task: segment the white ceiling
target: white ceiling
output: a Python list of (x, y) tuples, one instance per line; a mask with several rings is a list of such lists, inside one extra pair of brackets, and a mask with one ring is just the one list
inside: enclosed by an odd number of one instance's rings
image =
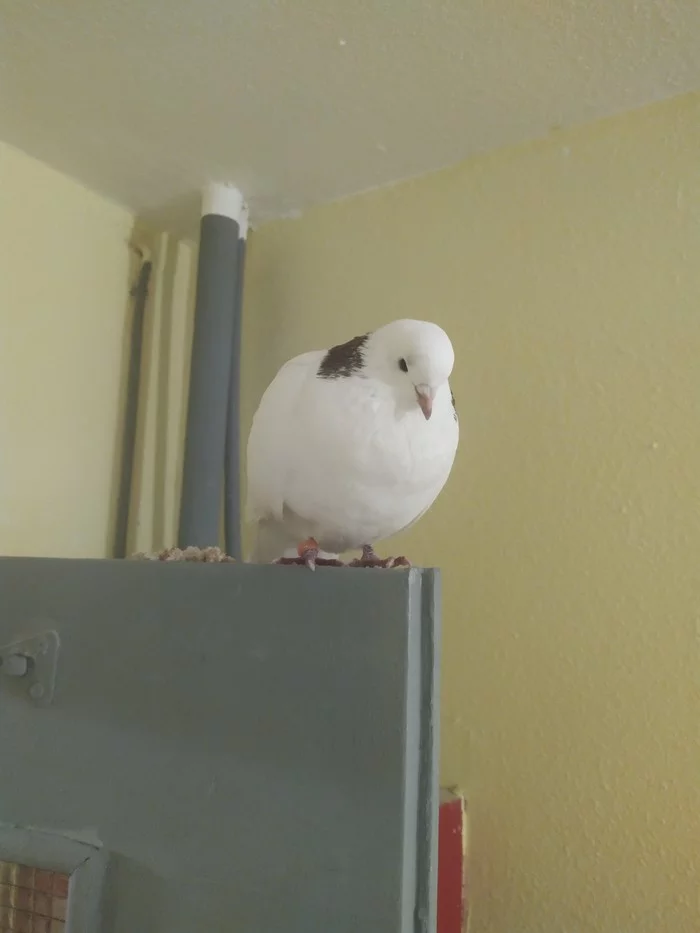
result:
[(242, 188), (258, 221), (455, 163), (469, 156), (700, 88), (700, 2), (693, 0), (370, 0), (0, 0), (0, 137), (139, 212), (174, 217), (196, 204), (196, 191), (208, 180), (232, 181)]

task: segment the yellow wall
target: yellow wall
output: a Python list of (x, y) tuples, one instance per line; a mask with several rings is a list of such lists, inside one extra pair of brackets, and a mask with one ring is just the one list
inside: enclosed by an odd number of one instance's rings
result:
[(124, 360), (124, 332), (128, 303), (130, 257), (128, 246), (133, 220), (130, 214), (14, 149), (0, 144), (0, 487), (0, 554), (99, 556), (107, 554), (118, 430), (117, 414)]
[[(430, 514), (395, 547), (444, 570), (445, 601), (442, 780), (463, 788), (470, 799), (472, 933), (698, 933), (700, 912), (694, 866), (700, 834), (700, 255), (700, 103), (692, 97), (480, 160), (415, 182), (315, 210), (300, 220), (268, 224), (252, 236), (247, 280), (244, 396), (246, 424), (275, 368), (293, 353), (330, 343), (399, 316), (428, 317), (447, 327), (459, 356), (454, 382), (463, 430), (462, 447), (450, 486)], [(0, 553), (98, 555), (107, 553), (125, 352), (131, 215), (11, 149), (0, 146)], [(190, 249), (163, 237), (157, 241), (153, 304), (146, 336), (141, 466), (137, 479), (133, 546), (149, 548), (174, 541), (193, 261)]]
[(0, 554), (78, 557), (111, 556), (130, 337), (131, 305), (129, 289), (139, 270), (131, 244), (150, 247), (153, 269), (145, 329), (140, 410), (128, 551), (149, 550), (173, 544), (176, 536), (192, 318), (195, 252), (190, 245), (138, 226), (128, 212), (15, 149), (0, 143), (0, 400)]
[(445, 600), (442, 779), (469, 794), (473, 933), (699, 933), (698, 870), (700, 837), (700, 103), (691, 97), (484, 159), (427, 178), (315, 210), (299, 220), (270, 224), (255, 234), (251, 245), (246, 308), (246, 420), (277, 365), (294, 353), (334, 342), (402, 315), (432, 319), (445, 326), (455, 341), (458, 362), (453, 381), (464, 435), (450, 487), (429, 515), (396, 545), (417, 561), (443, 567)]

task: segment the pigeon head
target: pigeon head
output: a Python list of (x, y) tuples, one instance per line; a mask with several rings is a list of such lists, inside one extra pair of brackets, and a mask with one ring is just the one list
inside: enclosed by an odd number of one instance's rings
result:
[(427, 421), (431, 416), (434, 399), (439, 389), (448, 382), (454, 363), (454, 351), (450, 340), (444, 330), (434, 323), (405, 319), (393, 322), (378, 329), (369, 336), (364, 355), (364, 369), (367, 374), (375, 376), (391, 386), (405, 407), (417, 404)]

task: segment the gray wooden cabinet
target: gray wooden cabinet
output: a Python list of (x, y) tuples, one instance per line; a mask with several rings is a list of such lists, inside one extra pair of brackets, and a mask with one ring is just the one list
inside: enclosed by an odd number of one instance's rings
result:
[(57, 846), (96, 854), (90, 885), (78, 885), (66, 933), (419, 933), (434, 932), (437, 811), (438, 577), (432, 570), (388, 571), (283, 567), (11, 558), (0, 560), (0, 657), (23, 654), (30, 659), (27, 673), (0, 666), (0, 859), (43, 865)]

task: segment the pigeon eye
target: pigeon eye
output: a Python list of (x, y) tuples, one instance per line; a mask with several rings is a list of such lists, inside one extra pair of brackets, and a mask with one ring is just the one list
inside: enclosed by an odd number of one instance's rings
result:
[(398, 362), (399, 367), (402, 372), (407, 373), (408, 370), (408, 366), (406, 361), (404, 358), (400, 358)]

